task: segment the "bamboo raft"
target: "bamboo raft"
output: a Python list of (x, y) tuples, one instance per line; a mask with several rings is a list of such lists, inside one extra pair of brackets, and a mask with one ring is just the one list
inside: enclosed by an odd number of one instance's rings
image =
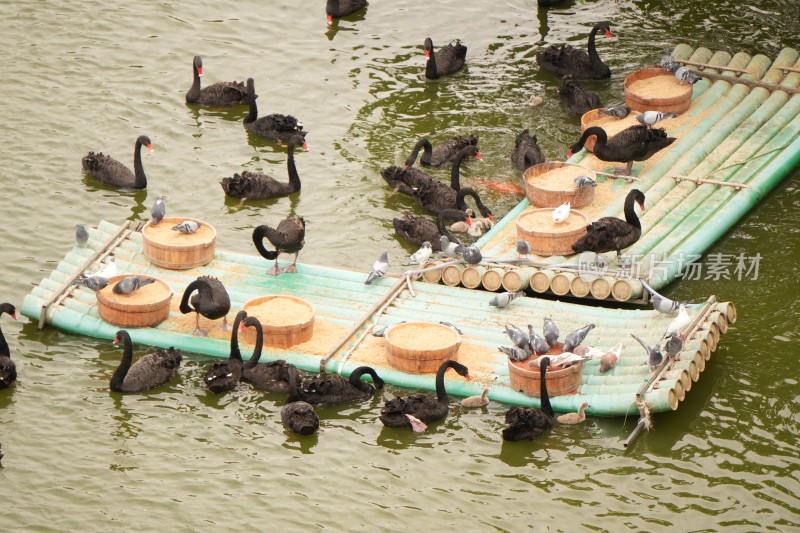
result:
[[(800, 163), (800, 54), (795, 49), (783, 49), (773, 61), (765, 56), (696, 49), (682, 43), (672, 52), (675, 59), (695, 71), (703, 78), (694, 85), (689, 110), (675, 118), (658, 122), (677, 141), (645, 162), (633, 165), (633, 179), (614, 176), (611, 164), (599, 160), (585, 149), (574, 155), (567, 162), (582, 165), (600, 174), (594, 203), (582, 210), (592, 220), (605, 216), (621, 217), (624, 197), (631, 188), (638, 188), (646, 194), (647, 211), (642, 216), (643, 235), (638, 242), (622, 253), (634, 259), (638, 269), (616, 268), (614, 253), (606, 254), (611, 268), (595, 281), (580, 276), (575, 256), (528, 256), (527, 260), (486, 265), (485, 269), (501, 268), (482, 284), (487, 290), (510, 271), (518, 271), (516, 278), (527, 279), (528, 286), (535, 292), (586, 299), (626, 302), (646, 302), (648, 295), (639, 280), (643, 279), (657, 290), (679, 278), (688, 264), (687, 258), (698, 258), (774, 188)], [(476, 243), (484, 256), (508, 260), (516, 257), (516, 220), (532, 207), (526, 198)], [(614, 130), (637, 124), (632, 112)], [(452, 273), (443, 283), (470, 286)], [(604, 200), (598, 205), (597, 197), (602, 191)]]
[[(736, 320), (736, 310), (732, 303), (717, 302), (714, 297), (691, 311), (693, 322), (686, 330), (684, 349), (674, 361), (667, 360), (651, 377), (643, 349), (629, 336), (632, 332), (654, 343), (672, 319), (653, 310), (624, 310), (556, 302), (530, 297), (518, 298), (503, 310), (489, 305), (490, 293), (412, 280), (407, 276), (382, 278), (365, 286), (366, 273), (298, 263), (297, 274), (265, 275), (270, 263), (260, 257), (216, 250), (213, 259), (204, 266), (175, 270), (157, 266), (145, 257), (141, 229), (135, 222), (119, 226), (103, 221), (95, 228), (90, 228), (89, 246), (73, 248), (50, 274), (25, 297), (21, 312), (31, 319), (71, 332), (111, 340), (119, 328), (101, 319), (95, 292), (72, 283), (82, 271), (94, 272), (113, 256), (119, 273), (156, 277), (169, 285), (172, 295), (167, 319), (156, 326), (128, 329), (134, 343), (166, 348), (172, 346), (191, 352), (221, 358), (229, 357), (229, 334), (214, 327), (208, 337), (193, 337), (194, 314), (182, 315), (178, 308), (185, 287), (199, 275), (215, 276), (227, 287), (232, 303), (228, 321), (248, 302), (269, 295), (290, 295), (308, 302), (315, 311), (313, 338), (287, 348), (266, 346), (262, 360), (284, 359), (305, 370), (335, 372), (348, 376), (358, 365), (371, 365), (386, 382), (403, 387), (435, 390), (434, 374), (405, 372), (390, 365), (382, 338), (370, 335), (375, 329), (405, 321), (450, 322), (461, 331), (458, 360), (469, 367), (473, 379), (468, 382), (451, 372), (446, 375), (447, 392), (460, 396), (479, 394), (488, 385), (490, 398), (511, 404), (539, 406), (539, 398), (514, 390), (510, 385), (508, 359), (496, 346), (511, 344), (503, 329), (506, 323), (524, 327), (530, 322), (540, 329), (543, 316), (553, 317), (563, 335), (590, 322), (597, 325), (586, 340), (603, 349), (622, 341), (624, 346), (618, 365), (611, 371), (601, 375), (597, 359), (585, 362), (577, 393), (552, 397), (553, 408), (558, 412), (576, 411), (584, 400), (590, 403), (589, 413), (600, 417), (675, 410), (698, 379), (727, 327)], [(247, 358), (253, 347), (240, 337)]]

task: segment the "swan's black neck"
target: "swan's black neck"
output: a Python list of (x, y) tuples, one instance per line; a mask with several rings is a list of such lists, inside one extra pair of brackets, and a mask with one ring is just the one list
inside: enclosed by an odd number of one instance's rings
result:
[(452, 164), (451, 175), (451, 181), (450, 185), (453, 190), (459, 191), (460, 187), (460, 166), (464, 158), (468, 156), (472, 151), (471, 146), (475, 147), (471, 145), (464, 148), (458, 152)]
[(429, 51), (429, 57), (426, 64), (426, 77), (429, 79), (434, 79), (438, 78), (437, 69), (435, 59), (434, 49), (432, 44)]
[(595, 66), (599, 64), (603, 64), (597, 52), (596, 47), (596, 35), (599, 28), (596, 26), (594, 26), (591, 31), (588, 38), (588, 53), (591, 64)]
[(296, 167), (294, 157), (295, 143), (290, 143), (288, 148), (287, 167), (289, 178), (289, 182), (293, 191), (299, 191), (301, 188), (301, 181), (298, 173)]
[(453, 361), (447, 361), (445, 364), (441, 365), (437, 372), (435, 381), (437, 397), (438, 402), (441, 403), (449, 404), (449, 398), (446, 392), (444, 381), (444, 376), (446, 372), (449, 368), (453, 367)]
[(594, 148), (594, 152), (602, 154), (606, 147), (608, 139), (606, 131), (600, 127), (596, 126), (591, 127), (586, 129), (577, 144), (578, 148), (577, 150), (573, 149), (573, 153), (575, 153), (584, 147), (585, 142), (590, 136), (595, 135), (596, 137)]
[(143, 167), (141, 156), (142, 141), (138, 139), (136, 140), (134, 154), (134, 188), (145, 188), (147, 182), (145, 173)]
[(260, 322), (254, 316), (251, 321), (249, 318), (246, 325), (254, 327), (256, 332), (256, 340), (253, 354), (246, 364), (247, 368), (254, 368), (258, 363), (262, 354), (263, 342), (263, 330)]
[(269, 260), (275, 260), (278, 256), (278, 250), (272, 251), (266, 249), (263, 242), (266, 232), (268, 226), (264, 225), (255, 228), (253, 235), (253, 241), (256, 248), (261, 256)]
[(297, 382), (297, 371), (293, 366), (288, 369), (289, 379), (289, 389), (288, 393), (287, 404), (302, 400), (299, 393)]
[(475, 200), (480, 209), (481, 202), (479, 197), (477, 193), (473, 188), (466, 187), (459, 190), (456, 199), (456, 205), (458, 209), (462, 211), (466, 211), (469, 207), (464, 200), (467, 195)]
[(0, 357), (10, 357), (10, 350), (6, 340), (2, 331), (0, 328)]
[(367, 366), (363, 366), (355, 369), (351, 374), (349, 378), (350, 385), (363, 392), (372, 392), (374, 386), (361, 380), (361, 378), (365, 373), (371, 376), (376, 387), (382, 386), (383, 381), (377, 374), (373, 368)]
[(624, 212), (627, 223), (640, 229), (641, 229), (641, 224), (640, 220), (635, 211), (634, 205), (636, 193), (635, 189), (629, 193), (626, 198), (624, 206)]
[(123, 344), (123, 356), (119, 365), (112, 377), (110, 381), (110, 385), (111, 389), (117, 391), (121, 389), (125, 377), (131, 366), (133, 356), (131, 339), (128, 333), (124, 331), (119, 331), (117, 334), (117, 338), (122, 340)]
[(443, 209), (437, 215), (436, 224), (440, 235), (446, 236), (450, 242), (454, 242), (460, 244), (457, 238), (452, 235), (444, 223), (444, 219), (446, 218), (457, 221), (462, 221), (466, 220), (467, 216), (465, 212), (457, 209)]
[(238, 342), (238, 334), (241, 321), (246, 317), (246, 312), (240, 311), (236, 316), (234, 320), (233, 327), (231, 335), (230, 348), (230, 359), (242, 360), (241, 354)]
[(249, 113), (244, 119), (244, 125), (249, 124), (255, 122), (258, 118), (258, 108), (256, 102), (256, 96), (254, 87), (254, 83), (252, 79), (248, 79), (247, 85), (248, 93)]
[(549, 366), (549, 362), (541, 365), (540, 385), (541, 399), (541, 407), (543, 412), (552, 418), (554, 416), (554, 412), (550, 403), (548, 391), (547, 392), (546, 373), (547, 367)]
[(201, 89), (201, 85), (200, 76), (198, 72), (198, 68), (196, 62), (193, 61), (193, 82), (191, 87), (186, 96), (187, 102), (195, 102), (199, 97)]
[(423, 138), (417, 142), (414, 148), (406, 161), (406, 167), (413, 165), (417, 158), (421, 149), (423, 149), (423, 154), (420, 160), (423, 165), (430, 165), (432, 162), (432, 145), (427, 139)]
[(196, 310), (189, 305), (189, 300), (192, 293), (196, 290), (203, 290), (201, 289), (211, 290), (211, 286), (204, 280), (200, 279), (196, 279), (189, 284), (184, 291), (180, 305), (180, 310), (182, 314), (186, 314)]

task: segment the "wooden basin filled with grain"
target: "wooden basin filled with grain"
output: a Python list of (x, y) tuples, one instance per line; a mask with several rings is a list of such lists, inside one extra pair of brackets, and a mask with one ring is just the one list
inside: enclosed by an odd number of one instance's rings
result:
[[(577, 363), (566, 367), (560, 366), (548, 367), (545, 378), (547, 386), (548, 396), (552, 397), (577, 393), (582, 381), (583, 360)], [(541, 397), (541, 375), (539, 367), (529, 367), (528, 363), (538, 357), (534, 355), (527, 360), (520, 362), (509, 360), (508, 364), (510, 387), (516, 391), (522, 392), (530, 396)], [(563, 353), (563, 343), (558, 343), (545, 354), (551, 356)]]
[[(286, 348), (310, 340), (313, 336), (315, 313), (313, 306), (301, 298), (288, 295), (269, 295), (248, 301), (243, 308), (250, 316), (255, 316), (261, 324), (264, 337), (264, 345)], [(247, 328), (243, 334), (248, 342), (255, 342), (255, 333), (251, 328)]]
[(592, 170), (576, 164), (561, 162), (546, 162), (527, 168), (523, 174), (527, 198), (533, 206), (547, 208), (556, 208), (569, 200), (572, 208), (579, 208), (589, 205), (593, 200), (595, 187), (588, 187), (576, 188), (574, 179), (584, 175), (596, 181), (596, 173)]
[(573, 243), (587, 232), (588, 218), (578, 210), (571, 209), (567, 220), (561, 223), (555, 223), (552, 219), (552, 213), (555, 209), (547, 208), (528, 210), (523, 212), (517, 220), (517, 231), (518, 239), (527, 241), (531, 247), (531, 253), (542, 256), (563, 255), (570, 255), (574, 253), (571, 247)]
[[(130, 275), (120, 275), (110, 278), (107, 286), (95, 292), (98, 305), (98, 312), (101, 318), (107, 322), (120, 327), (150, 327), (158, 325), (168, 317), (170, 304), (173, 292), (169, 285), (158, 278), (154, 278), (155, 282), (142, 286), (131, 294), (117, 294), (113, 292), (114, 285)], [(143, 278), (152, 278), (149, 276), (139, 276)]]
[(428, 322), (406, 322), (390, 326), (384, 334), (384, 341), (387, 354), (387, 360), (391, 366), (401, 371), (418, 374), (435, 373), (445, 360), (457, 360), (461, 341), (461, 335), (452, 328), (441, 324)]
[(691, 83), (680, 83), (673, 74), (668, 72), (661, 68), (648, 68), (631, 73), (625, 79), (624, 84), (625, 104), (633, 110), (640, 112), (651, 110), (679, 114), (686, 112), (690, 107), (693, 87)]
[[(207, 223), (191, 218), (165, 217), (156, 225), (152, 225), (152, 221), (148, 221), (142, 229), (143, 247), (143, 252), (146, 258), (158, 266), (171, 269), (187, 269), (205, 265), (214, 258), (216, 234), (214, 227)], [(191, 234), (183, 233), (171, 228), (185, 221), (192, 221), (199, 224), (198, 230)]]

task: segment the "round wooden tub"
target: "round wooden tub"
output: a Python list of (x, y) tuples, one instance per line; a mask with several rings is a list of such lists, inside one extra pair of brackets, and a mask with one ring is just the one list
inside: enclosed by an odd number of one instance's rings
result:
[(390, 326), (384, 334), (384, 340), (387, 353), (387, 360), (391, 366), (401, 371), (418, 374), (435, 373), (445, 360), (457, 360), (461, 341), (461, 337), (457, 331), (450, 327), (435, 323), (425, 322), (407, 322)]
[(527, 210), (517, 219), (517, 232), (518, 238), (526, 241), (530, 244), (533, 254), (544, 256), (561, 255), (570, 255), (574, 253), (571, 247), (573, 243), (587, 232), (586, 227), (589, 219), (579, 211), (571, 208), (569, 216), (565, 222), (557, 224), (552, 220), (553, 208)]
[[(173, 292), (167, 283), (157, 278), (155, 282), (144, 286), (130, 294), (117, 294), (113, 292), (113, 287), (129, 274), (111, 277), (106, 287), (96, 292), (96, 296), (100, 317), (107, 322), (120, 327), (150, 327), (158, 325), (168, 317), (170, 304)], [(140, 276), (146, 279), (150, 276)]]
[[(187, 269), (205, 265), (214, 258), (216, 234), (214, 227), (207, 223), (195, 219), (183, 217), (164, 217), (158, 225), (153, 226), (149, 220), (142, 229), (143, 243), (143, 251), (146, 258), (158, 266), (171, 269)], [(201, 224), (195, 234), (185, 234), (171, 228), (187, 219)]]
[[(583, 360), (573, 365), (565, 368), (561, 367), (548, 367), (546, 374), (547, 392), (550, 397), (577, 393), (578, 389), (581, 384), (583, 365)], [(533, 356), (529, 359), (521, 362), (508, 361), (510, 386), (516, 391), (522, 392), (530, 396), (541, 397), (540, 385), (541, 377), (540, 369), (535, 367), (528, 367), (528, 363), (538, 356)], [(558, 343), (545, 355), (557, 355), (563, 352), (563, 343)]]
[[(581, 116), (581, 134), (590, 127), (596, 126), (602, 128), (606, 133), (609, 139), (623, 130), (634, 125), (640, 124), (635, 119), (635, 115), (632, 111), (625, 119), (619, 119), (609, 115), (604, 115), (599, 112), (606, 108), (592, 109)], [(584, 147), (592, 153), (596, 139), (596, 136), (590, 136), (585, 142)]]
[(624, 81), (624, 92), (626, 105), (633, 110), (641, 112), (650, 110), (680, 114), (685, 112), (690, 108), (693, 86), (690, 82), (682, 84), (675, 78), (674, 74), (668, 72), (661, 68), (647, 68), (629, 74)]
[(563, 162), (546, 162), (527, 168), (523, 174), (527, 198), (533, 206), (547, 208), (556, 208), (569, 200), (572, 208), (579, 208), (589, 205), (593, 200), (595, 187), (575, 188), (574, 179), (580, 176), (587, 176), (596, 181), (596, 173), (592, 170), (579, 165)]
[[(313, 337), (315, 314), (314, 308), (311, 304), (300, 298), (288, 295), (271, 295), (253, 299), (245, 303), (243, 309), (251, 316), (255, 316), (261, 322), (264, 339), (264, 345), (286, 348), (308, 341)], [(254, 342), (255, 334), (250, 327), (243, 333), (248, 342)]]

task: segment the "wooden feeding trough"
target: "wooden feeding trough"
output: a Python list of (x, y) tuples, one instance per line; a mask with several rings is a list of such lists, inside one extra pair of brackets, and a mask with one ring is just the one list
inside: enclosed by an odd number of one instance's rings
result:
[[(578, 393), (577, 392), (581, 384), (583, 367), (583, 360), (568, 367), (548, 367), (545, 378), (547, 385), (548, 396), (552, 397)], [(530, 396), (540, 397), (541, 393), (540, 387), (541, 377), (540, 369), (536, 367), (528, 367), (528, 363), (533, 360), (534, 356), (528, 360), (519, 362), (508, 360), (510, 387), (516, 391), (522, 392)], [(563, 343), (559, 343), (544, 355), (557, 355), (563, 353)]]
[(405, 322), (388, 327), (384, 335), (384, 339), (388, 363), (393, 367), (401, 371), (418, 374), (435, 373), (445, 360), (457, 360), (461, 341), (461, 335), (452, 328), (441, 324), (426, 322)]
[(547, 208), (555, 208), (569, 201), (572, 208), (579, 208), (589, 205), (593, 200), (595, 187), (589, 187), (575, 188), (574, 179), (581, 176), (587, 176), (594, 180), (596, 179), (596, 173), (592, 170), (576, 164), (561, 162), (546, 162), (527, 168), (523, 174), (527, 198), (533, 206)]
[(121, 275), (110, 278), (107, 286), (95, 292), (98, 305), (98, 311), (101, 318), (105, 321), (116, 326), (125, 327), (152, 327), (157, 325), (168, 317), (170, 304), (172, 296), (172, 290), (167, 283), (155, 277), (155, 283), (147, 284), (130, 294), (117, 294), (113, 292), (114, 286), (128, 275)]
[(517, 232), (518, 238), (524, 240), (531, 245), (531, 253), (543, 256), (562, 255), (574, 254), (571, 245), (587, 232), (586, 227), (589, 219), (579, 211), (571, 209), (567, 220), (557, 224), (552, 219), (553, 208), (544, 208), (525, 211), (517, 220)]
[(686, 112), (690, 107), (693, 87), (691, 83), (680, 83), (673, 74), (668, 72), (661, 68), (649, 68), (630, 73), (624, 80), (625, 104), (633, 110), (641, 112), (650, 110), (680, 114)]
[[(162, 219), (158, 225), (152, 225), (149, 220), (142, 229), (143, 245), (143, 252), (146, 258), (154, 264), (168, 269), (187, 269), (205, 265), (214, 258), (216, 234), (214, 227), (207, 223), (194, 219), (173, 217)], [(176, 225), (188, 220), (196, 222), (200, 225), (194, 234), (187, 234), (171, 229)]]
[[(606, 133), (609, 139), (623, 130), (634, 125), (640, 124), (635, 119), (635, 113), (629, 114), (627, 118), (621, 119), (608, 115), (601, 114), (599, 113), (606, 108), (599, 108), (588, 111), (581, 116), (581, 134), (587, 129), (594, 126), (602, 128)], [(585, 142), (583, 147), (592, 152), (596, 141), (596, 137), (592, 135)]]
[[(264, 345), (286, 348), (308, 341), (313, 337), (315, 314), (314, 308), (311, 304), (300, 298), (288, 295), (271, 295), (253, 299), (245, 303), (243, 309), (251, 316), (255, 316), (261, 324), (264, 337)], [(256, 334), (248, 327), (244, 334), (249, 342), (253, 342)]]

